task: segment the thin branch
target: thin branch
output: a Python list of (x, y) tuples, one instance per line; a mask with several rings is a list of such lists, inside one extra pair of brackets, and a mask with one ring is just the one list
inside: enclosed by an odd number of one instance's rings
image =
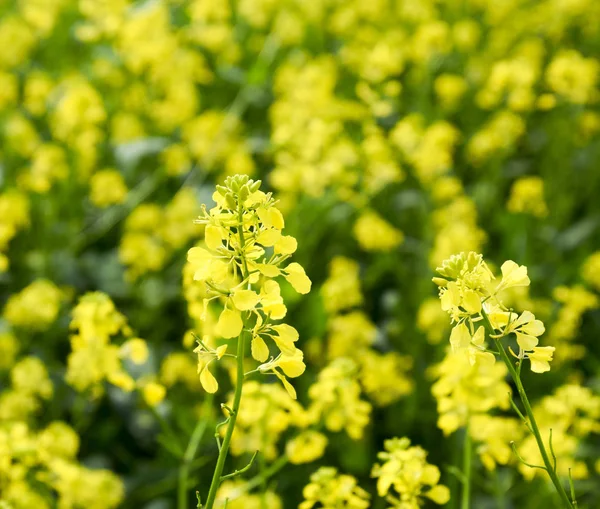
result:
[(548, 470), (545, 466), (535, 465), (529, 463), (524, 460), (518, 453), (514, 442), (511, 442), (511, 446), (513, 451), (521, 463), (531, 468), (537, 468), (545, 471), (548, 472)]
[(235, 470), (233, 473), (221, 476), (220, 481), (221, 479), (221, 482), (227, 479), (230, 479), (248, 471), (252, 466), (259, 451), (255, 451), (250, 461), (246, 466), (239, 470)]

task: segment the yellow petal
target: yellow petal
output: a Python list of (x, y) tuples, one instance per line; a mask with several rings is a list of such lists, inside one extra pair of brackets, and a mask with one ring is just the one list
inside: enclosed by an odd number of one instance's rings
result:
[(268, 307), (268, 311), (266, 308), (265, 310), (273, 320), (279, 320), (285, 317), (287, 310), (286, 306), (282, 303), (276, 303), (278, 304), (273, 304)]
[(222, 345), (216, 348), (216, 351), (217, 359), (220, 360), (226, 352), (228, 345), (226, 344), (224, 345)]
[(188, 250), (187, 256), (187, 260), (191, 263), (203, 263), (212, 259), (212, 254), (205, 249), (198, 247), (193, 247)]
[(275, 245), (279, 241), (281, 234), (279, 230), (275, 229), (268, 229), (260, 232), (257, 237), (255, 241), (263, 246), (268, 247)]
[(275, 207), (269, 207), (268, 212), (269, 220), (271, 225), (279, 230), (283, 229), (285, 225), (284, 219), (282, 213)]
[(224, 338), (231, 338), (239, 336), (243, 327), (243, 323), (239, 312), (225, 308), (220, 315), (216, 328), (217, 334)]
[(421, 473), (421, 480), (424, 484), (435, 485), (439, 481), (440, 477), (440, 471), (438, 467), (434, 465), (425, 465)]
[(221, 283), (225, 281), (229, 276), (229, 265), (223, 261), (217, 259), (213, 259), (210, 263), (210, 276), (215, 283)]
[(211, 393), (215, 393), (218, 389), (218, 383), (216, 379), (212, 374), (208, 368), (208, 366), (204, 366), (206, 367), (201, 371), (200, 376), (200, 381), (202, 386), (206, 392)]
[(503, 289), (512, 287), (529, 286), (530, 282), (527, 272), (527, 266), (520, 266), (512, 260), (508, 260), (503, 263), (501, 270), (503, 277), (500, 285)]
[(472, 290), (467, 290), (464, 294), (462, 304), (466, 311), (471, 314), (479, 313), (482, 307), (481, 302), (480, 296), (476, 292)]
[(251, 343), (251, 349), (253, 358), (260, 362), (265, 362), (269, 355), (269, 350), (266, 344), (263, 339), (259, 336), (254, 336)]
[(236, 290), (232, 298), (234, 304), (237, 309), (243, 311), (254, 309), (260, 299), (259, 295), (255, 292), (251, 290)]
[(470, 353), (470, 357), (471, 365), (477, 364), (481, 365), (485, 367), (490, 367), (494, 365), (496, 360), (495, 356), (490, 352), (484, 352), (476, 349), (472, 349), (469, 353)]
[(279, 230), (284, 229), (284, 220), (283, 216), (279, 210), (272, 206), (268, 208), (262, 208), (257, 209), (257, 213), (261, 222), (263, 223), (263, 225), (269, 228), (275, 228)]
[(531, 351), (537, 346), (539, 341), (537, 337), (526, 334), (518, 333), (520, 332), (515, 332), (517, 342), (521, 349), (527, 351)]
[(214, 225), (207, 225), (205, 229), (205, 242), (209, 249), (215, 250), (222, 246), (222, 241), (221, 228)]
[(282, 324), (271, 327), (278, 333), (273, 338), (280, 350), (285, 355), (293, 356), (296, 351), (294, 344), (294, 342), (298, 340), (299, 336), (297, 331), (292, 327), (286, 324)]
[(287, 324), (280, 324), (272, 326), (272, 327), (278, 334), (284, 340), (292, 342), (296, 342), (299, 338), (299, 334), (297, 330), (293, 327)]
[(545, 361), (535, 360), (537, 359), (531, 359), (531, 371), (539, 374), (550, 371), (550, 366), (549, 362)]
[(480, 326), (475, 333), (472, 338), (472, 343), (477, 346), (483, 346), (485, 338), (485, 330), (483, 326)]
[(471, 336), (467, 327), (462, 321), (452, 329), (450, 336), (450, 341), (452, 348), (454, 352), (465, 350), (470, 344), (471, 340)]
[(296, 350), (296, 352), (299, 352), (299, 355), (287, 356), (282, 356), (277, 363), (279, 367), (283, 370), (286, 375), (292, 378), (296, 378), (304, 373), (306, 367), (303, 361), (302, 354), (301, 350)]
[(284, 275), (286, 279), (298, 293), (302, 294), (306, 294), (310, 292), (311, 286), (311, 282), (301, 265), (295, 262), (293, 262), (286, 267), (287, 275)]
[(150, 382), (145, 385), (142, 390), (143, 397), (145, 401), (150, 407), (154, 407), (161, 403), (164, 399), (166, 394), (166, 388), (162, 385), (154, 382)]
[(277, 376), (281, 381), (289, 396), (293, 399), (297, 399), (297, 395), (295, 390), (294, 388), (285, 377), (276, 372), (275, 373)]
[(273, 265), (267, 264), (257, 264), (256, 266), (259, 271), (264, 275), (268, 277), (276, 277), (280, 275), (280, 271), (279, 268)]
[(432, 500), (436, 503), (440, 505), (446, 505), (450, 498), (450, 490), (446, 486), (442, 485), (438, 485), (431, 488), (425, 495), (427, 497)]
[(274, 250), (275, 254), (293, 254), (297, 249), (297, 242), (295, 238), (291, 236), (281, 236), (274, 246)]
[(210, 277), (210, 271), (212, 256), (207, 250), (197, 247), (189, 249), (187, 256), (188, 261), (192, 266), (195, 272), (194, 273), (193, 279), (202, 281)]

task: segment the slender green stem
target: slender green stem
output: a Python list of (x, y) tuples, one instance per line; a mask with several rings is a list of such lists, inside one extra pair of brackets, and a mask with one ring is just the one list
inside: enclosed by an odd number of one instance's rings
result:
[[(263, 474), (266, 468), (265, 459), (262, 454), (259, 458), (259, 474), (262, 480), (261, 487), (261, 509), (268, 509), (267, 504), (266, 498), (267, 484), (267, 479)], [(264, 427), (262, 431), (263, 433), (263, 440), (264, 438), (265, 431)]]
[(498, 469), (496, 469), (494, 475), (494, 493), (496, 501), (497, 507), (499, 509), (506, 509), (506, 501), (505, 497), (506, 487), (502, 485)]
[(207, 413), (213, 398), (210, 394), (205, 400), (202, 411), (202, 415), (198, 421), (191, 435), (183, 457), (182, 463), (179, 469), (178, 479), (177, 504), (178, 509), (188, 509), (187, 503), (188, 487), (187, 488), (190, 467), (195, 457), (196, 452), (208, 425)]
[(471, 478), (472, 448), (472, 442), (470, 434), (469, 424), (466, 425), (463, 445), (463, 475), (462, 492), (461, 509), (470, 509)]
[(221, 482), (221, 478), (235, 425), (240, 406), (243, 386), (244, 370), (243, 362), (244, 358), (244, 350), (247, 331), (243, 330), (238, 339), (237, 354), (237, 378), (231, 415), (229, 417), (229, 421), (219, 453), (206, 504), (204, 509), (212, 509), (214, 505), (218, 488)]
[[(515, 384), (530, 424), (530, 428), (536, 440), (546, 470), (552, 481), (559, 496), (567, 509), (573, 509), (573, 505), (560, 481), (556, 472), (552, 465), (539, 429), (531, 406), (518, 372), (508, 356), (504, 347), (501, 342), (501, 338), (497, 338), (495, 342), (497, 346), (501, 357), (508, 369)], [(487, 331), (491, 336), (495, 333), (492, 325), (486, 312), (482, 309), (482, 314)]]

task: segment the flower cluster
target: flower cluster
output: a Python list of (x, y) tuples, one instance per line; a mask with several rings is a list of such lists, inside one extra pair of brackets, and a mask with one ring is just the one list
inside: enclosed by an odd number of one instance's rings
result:
[[(165, 387), (155, 381), (151, 376), (147, 375), (134, 379), (126, 368), (125, 361), (129, 361), (135, 366), (143, 365), (148, 360), (149, 354), (148, 347), (144, 339), (132, 337), (133, 332), (127, 323), (125, 316), (118, 311), (109, 297), (101, 292), (93, 292), (84, 295), (72, 311), (73, 316), (70, 327), (76, 331), (71, 337), (71, 351), (67, 360), (66, 381), (78, 391), (89, 394), (93, 398), (99, 397), (104, 391), (104, 382), (107, 381), (128, 393), (139, 387), (142, 396), (148, 405), (155, 406), (165, 398)], [(122, 345), (114, 344), (111, 340), (120, 335), (128, 338)]]
[(444, 505), (450, 500), (450, 491), (446, 486), (439, 484), (440, 470), (426, 461), (427, 452), (419, 446), (411, 446), (410, 440), (405, 437), (400, 439), (396, 438), (386, 440), (384, 444), (385, 450), (379, 453), (378, 458), (383, 462), (374, 465), (372, 473), (373, 477), (377, 478), (377, 491), (380, 496), (386, 498), (390, 508), (403, 509), (417, 509), (423, 505), (425, 499), (431, 500), (437, 504)]
[(11, 296), (7, 302), (3, 312), (3, 316), (8, 322), (14, 326), (34, 330), (43, 331), (49, 328), (57, 318), (64, 296), (63, 292), (51, 281), (44, 279), (38, 279), (26, 287), (20, 292)]
[(337, 470), (333, 467), (322, 467), (310, 476), (310, 482), (303, 490), (304, 501), (299, 505), (299, 509), (310, 509), (317, 507), (324, 509), (335, 509), (341, 507), (352, 509), (367, 509), (370, 505), (368, 493), (358, 485), (356, 478), (350, 475), (344, 474), (339, 474)]
[[(189, 250), (188, 259), (194, 270), (193, 279), (205, 284), (204, 310), (215, 300), (219, 299), (224, 303), (215, 328), (216, 334), (225, 339), (237, 338), (245, 327), (251, 332), (251, 345), (252, 357), (262, 363), (257, 369), (262, 373), (273, 374), (280, 379), (291, 396), (295, 398), (295, 391), (285, 377), (298, 377), (304, 370), (303, 354), (294, 344), (299, 338), (297, 331), (289, 325), (272, 323), (285, 317), (287, 310), (276, 278), (283, 276), (299, 294), (310, 292), (311, 283), (300, 263), (285, 263), (298, 247), (293, 237), (280, 233), (285, 225), (283, 216), (271, 195), (260, 191), (260, 181), (254, 182), (246, 176), (228, 177), (212, 196), (217, 205), (208, 212), (205, 207), (197, 222), (205, 226), (205, 247), (195, 247)], [(201, 382), (207, 392), (215, 392), (218, 387), (217, 381), (208, 368), (211, 362), (219, 359), (225, 354), (227, 344), (212, 350), (201, 341), (197, 349)], [(277, 355), (269, 360), (270, 350), (265, 339), (278, 349)]]
[(447, 435), (469, 424), (475, 416), (484, 415), (492, 409), (507, 409), (509, 405), (510, 386), (505, 382), (507, 367), (499, 363), (490, 366), (480, 362), (471, 365), (467, 356), (460, 353), (449, 352), (442, 362), (432, 367), (430, 371), (435, 378), (435, 382), (432, 387), (432, 393), (436, 399), (438, 411), (438, 427)]
[[(360, 283), (360, 268), (357, 262), (341, 256), (333, 259), (330, 264), (329, 276), (321, 288), (321, 293), (326, 309), (330, 314), (328, 319), (327, 356), (330, 360), (343, 359), (351, 359), (358, 369), (358, 376), (361, 388), (377, 406), (389, 405), (409, 393), (413, 384), (406, 374), (412, 366), (412, 359), (395, 352), (380, 352), (374, 348), (379, 332), (376, 326), (359, 306), (363, 304), (364, 300)], [(340, 360), (339, 365), (347, 361)]]
[[(277, 458), (278, 452), (277, 445), (283, 433), (292, 427), (303, 427), (307, 421), (307, 417), (303, 408), (298, 402), (290, 398), (286, 392), (281, 386), (272, 384), (262, 384), (255, 381), (248, 381), (244, 386), (244, 397), (238, 415), (231, 445), (231, 453), (237, 456), (247, 453), (252, 453), (258, 450), (269, 462)], [(227, 404), (230, 408), (233, 402), (229, 400)]]
[(80, 443), (79, 437), (75, 430), (65, 422), (55, 420), (38, 427), (38, 417), (42, 408), (47, 408), (47, 402), (53, 397), (53, 386), (43, 362), (38, 358), (29, 356), (23, 358), (13, 366), (10, 374), (11, 386), (0, 395), (0, 446), (3, 460), (0, 465), (1, 502), (12, 509), (26, 509), (32, 507), (47, 509), (56, 506), (48, 493), (54, 493), (59, 507), (89, 507), (95, 509), (115, 509), (123, 501), (124, 487), (120, 479), (109, 470), (88, 468), (77, 461)]
[(491, 338), (501, 349), (500, 339), (514, 333), (519, 350), (517, 359), (530, 359), (532, 372), (541, 373), (549, 371), (555, 347), (551, 346), (538, 346), (539, 338), (545, 331), (544, 324), (529, 311), (525, 311), (520, 314), (515, 313), (506, 308), (501, 301), (501, 292), (513, 287), (528, 286), (530, 282), (526, 266), (521, 266), (509, 260), (501, 266), (502, 278), (498, 283), (480, 254), (470, 252), (454, 255), (444, 262), (437, 270), (441, 277), (435, 277), (434, 281), (440, 288), (440, 297), (442, 309), (448, 312), (454, 325), (450, 335), (450, 341), (453, 351), (468, 353), (472, 364), (479, 362), (489, 365), (495, 363), (495, 355), (486, 348), (486, 337)]

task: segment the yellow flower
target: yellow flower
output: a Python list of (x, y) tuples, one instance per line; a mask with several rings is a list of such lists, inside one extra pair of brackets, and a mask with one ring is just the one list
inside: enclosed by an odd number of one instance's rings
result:
[(510, 320), (507, 326), (504, 330), (504, 335), (514, 332), (515, 334), (520, 348), (525, 351), (531, 351), (536, 347), (539, 341), (537, 337), (543, 334), (545, 331), (544, 323), (534, 318), (536, 317), (529, 311), (524, 311), (518, 318), (513, 312), (508, 320)]
[(297, 507), (300, 509), (311, 509), (316, 506), (325, 509), (334, 509), (342, 507), (348, 509), (366, 509), (370, 506), (368, 492), (358, 486), (357, 480), (353, 476), (340, 474), (334, 467), (322, 467), (310, 476), (310, 482), (303, 490), (303, 496), (305, 500)]
[(329, 313), (333, 313), (362, 304), (363, 298), (360, 287), (359, 270), (359, 265), (356, 261), (340, 256), (336, 256), (330, 263), (328, 278), (322, 286), (321, 291), (324, 306)]
[(227, 348), (227, 345), (222, 345), (215, 349), (216, 350), (209, 349), (203, 344), (199, 342), (199, 345), (193, 350), (198, 356), (198, 372), (200, 376), (200, 381), (203, 388), (209, 393), (215, 393), (218, 389), (218, 383), (215, 377), (210, 371), (208, 367), (212, 361), (221, 359), (226, 352)]
[(390, 251), (402, 243), (404, 239), (403, 233), (399, 230), (395, 228), (373, 211), (365, 211), (358, 219), (355, 224), (353, 229), (355, 237), (362, 248), (368, 251)]
[(323, 456), (328, 440), (326, 436), (316, 431), (308, 430), (302, 432), (287, 443), (286, 448), (286, 453), (289, 459), (292, 464), (298, 464), (309, 463)]
[(300, 376), (304, 372), (306, 367), (303, 361), (303, 354), (301, 350), (295, 349), (292, 355), (281, 354), (275, 359), (269, 362), (261, 364), (257, 369), (261, 372), (267, 374), (273, 374), (277, 376), (292, 399), (296, 399), (296, 391), (286, 378), (286, 376), (293, 378)]
[(98, 207), (103, 208), (124, 202), (128, 192), (127, 187), (123, 178), (119, 172), (113, 169), (103, 169), (93, 174), (90, 180), (90, 201)]
[(519, 178), (515, 181), (511, 189), (509, 200), (507, 204), (507, 208), (510, 212), (517, 213), (523, 213), (532, 215), (539, 218), (545, 218), (548, 214), (548, 208), (544, 196), (544, 182), (541, 177), (533, 176)]
[(528, 358), (531, 362), (531, 370), (536, 373), (542, 373), (546, 372), (550, 370), (550, 363), (553, 359), (553, 355), (556, 347), (550, 346), (544, 347), (534, 347), (532, 352), (527, 352), (524, 357)]
[(130, 358), (133, 363), (137, 365), (141, 365), (145, 363), (149, 357), (149, 353), (147, 343), (143, 339), (139, 338), (134, 338), (125, 342), (121, 347), (121, 352), (123, 356)]
[(377, 489), (379, 496), (384, 497), (393, 502), (393, 507), (420, 507), (422, 503), (421, 497), (426, 497), (441, 505), (445, 504), (449, 501), (450, 495), (449, 489), (443, 485), (439, 485), (440, 471), (436, 466), (429, 464), (426, 460), (427, 452), (419, 446), (411, 446), (408, 437), (387, 439), (384, 443), (385, 451), (378, 453), (378, 457), (384, 463), (374, 465), (371, 476), (377, 478)]
[(144, 400), (149, 406), (154, 407), (161, 403), (164, 399), (166, 394), (166, 388), (162, 385), (158, 383), (154, 382), (149, 382), (143, 385), (142, 392)]
[(530, 280), (527, 274), (527, 266), (520, 266), (511, 260), (507, 260), (501, 265), (502, 279), (496, 290), (497, 292), (512, 287), (529, 286)]
[(243, 322), (240, 313), (237, 311), (225, 308), (221, 313), (216, 328), (216, 332), (224, 338), (233, 338), (239, 336), (243, 327)]
[(298, 293), (305, 294), (309, 293), (311, 288), (311, 282), (301, 265), (295, 262), (288, 265), (284, 270), (284, 276), (286, 279)]

